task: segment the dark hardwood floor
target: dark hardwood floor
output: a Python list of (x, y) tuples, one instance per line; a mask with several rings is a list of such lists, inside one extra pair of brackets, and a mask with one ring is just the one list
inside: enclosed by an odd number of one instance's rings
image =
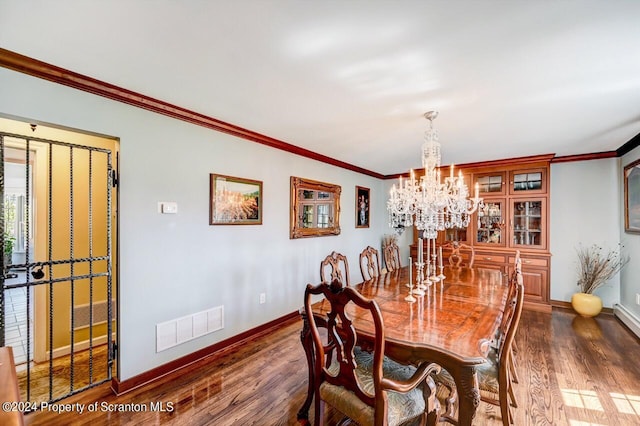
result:
[[(102, 385), (61, 401), (68, 404), (78, 403), (86, 406), (83, 415), (76, 412), (61, 414), (44, 410), (28, 414), (25, 421), (29, 425), (214, 425), (297, 425), (296, 414), (305, 396), (307, 369), (299, 337), (302, 322), (295, 320), (276, 330), (256, 338), (251, 342), (231, 348), (153, 383), (120, 396), (113, 395), (108, 385)], [(595, 319), (586, 319), (564, 310), (555, 310), (552, 314), (524, 311), (517, 338), (518, 352), (517, 357), (520, 382), (516, 387), (519, 408), (515, 409), (515, 425), (567, 425), (573, 426), (616, 425), (640, 425), (640, 341), (611, 315), (602, 314)], [(481, 402), (474, 425), (502, 425), (499, 409)], [(338, 413), (330, 412), (328, 424), (335, 425), (340, 418)], [(165, 411), (138, 411), (145, 409), (151, 410), (153, 404), (162, 403)], [(98, 403), (97, 412), (87, 412), (89, 405)], [(106, 411), (105, 407), (114, 410), (122, 407), (128, 411)], [(115, 404), (133, 404), (133, 406), (119, 406)]]

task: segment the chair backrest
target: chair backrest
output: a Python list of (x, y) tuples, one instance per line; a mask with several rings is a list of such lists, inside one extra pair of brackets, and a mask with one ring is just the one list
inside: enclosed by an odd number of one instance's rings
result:
[(520, 250), (516, 250), (515, 258), (512, 267), (513, 268), (510, 275), (508, 275), (509, 283), (511, 283), (515, 281), (518, 267), (522, 268), (521, 267), (522, 262), (521, 257)]
[(359, 264), (362, 276), (364, 281), (379, 277), (381, 274), (379, 252), (371, 246), (368, 246), (360, 253)]
[(500, 327), (498, 339), (498, 357), (500, 365), (500, 370), (508, 368), (508, 356), (512, 355), (511, 347), (515, 338), (522, 312), (524, 300), (524, 291), (523, 278), (520, 258), (515, 268), (515, 274), (510, 281), (507, 301)]
[(399, 246), (394, 242), (384, 247), (384, 257), (386, 268), (389, 271), (400, 269), (401, 267)]
[(334, 251), (321, 262), (320, 271), (320, 278), (322, 282), (330, 282), (337, 280), (346, 286), (350, 285), (348, 262), (346, 256)]
[[(315, 385), (319, 388), (320, 384), (324, 381), (337, 386), (341, 386), (351, 391), (362, 401), (372, 407), (376, 407), (376, 399), (380, 399), (379, 403), (385, 404), (382, 388), (384, 348), (385, 350), (384, 327), (381, 313), (375, 300), (365, 298), (352, 287), (343, 287), (339, 281), (333, 280), (330, 284), (325, 282), (315, 286), (308, 284), (305, 291), (304, 305), (315, 350), (314, 369)], [(357, 333), (348, 312), (348, 306), (351, 302), (364, 310), (364, 315), (371, 316), (374, 327), (373, 356), (372, 374), (373, 380), (373, 395), (363, 389), (356, 377), (357, 362), (355, 360), (354, 350), (358, 341)], [(319, 329), (313, 316), (311, 305), (313, 295), (322, 295), (329, 302), (330, 308), (326, 318), (326, 342), (323, 342)], [(360, 310), (357, 315), (362, 315)]]
[[(456, 241), (445, 244), (441, 247), (451, 249), (451, 252), (448, 258), (448, 262), (450, 266), (455, 268), (464, 267), (473, 267), (475, 256), (475, 251), (473, 247), (469, 245)], [(466, 253), (467, 261), (465, 262), (465, 258), (464, 253)]]

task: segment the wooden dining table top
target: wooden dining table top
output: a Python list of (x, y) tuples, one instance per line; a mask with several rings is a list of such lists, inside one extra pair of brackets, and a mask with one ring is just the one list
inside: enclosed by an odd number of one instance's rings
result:
[[(409, 292), (409, 277), (408, 266), (356, 285), (357, 290), (365, 297), (375, 299), (383, 316), (386, 346), (385, 353), (390, 354), (396, 353), (397, 357), (405, 360), (418, 362), (427, 358), (445, 365), (476, 365), (485, 362), (490, 342), (499, 326), (507, 295), (507, 287), (502, 273), (497, 270), (478, 268), (445, 268), (443, 273), (446, 277), (442, 283), (434, 283), (425, 296), (415, 296), (416, 301), (412, 303), (404, 300)], [(352, 303), (348, 311), (359, 334), (373, 336), (374, 330), (370, 316)], [(327, 301), (323, 300), (314, 304), (312, 308), (315, 315), (325, 317), (330, 307)]]

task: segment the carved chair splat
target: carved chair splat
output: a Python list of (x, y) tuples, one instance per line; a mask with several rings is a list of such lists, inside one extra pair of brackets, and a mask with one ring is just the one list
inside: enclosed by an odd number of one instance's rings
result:
[(400, 253), (398, 245), (395, 243), (391, 243), (384, 248), (384, 257), (386, 268), (390, 272), (394, 270), (400, 269), (402, 267), (400, 259)]
[(359, 264), (362, 276), (364, 281), (379, 277), (381, 274), (379, 252), (371, 246), (368, 246), (360, 253)]
[[(469, 268), (473, 267), (475, 256), (475, 251), (473, 247), (469, 245), (455, 241), (441, 245), (443, 249), (452, 249), (448, 259), (450, 266), (457, 268), (463, 267), (467, 267)], [(468, 255), (468, 261), (464, 262), (465, 256), (462, 254), (466, 252)]]
[(330, 255), (329, 255), (321, 262), (320, 271), (320, 276), (321, 282), (331, 282), (335, 280), (338, 280), (346, 286), (350, 285), (348, 261), (345, 255), (333, 251)]

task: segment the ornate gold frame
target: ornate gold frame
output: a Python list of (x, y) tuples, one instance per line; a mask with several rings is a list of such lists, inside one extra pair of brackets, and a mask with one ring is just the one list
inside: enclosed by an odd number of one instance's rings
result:
[[(340, 234), (340, 227), (339, 223), (340, 211), (340, 203), (341, 187), (337, 185), (291, 176), (290, 181), (290, 188), (291, 192), (290, 203), (290, 238), (292, 239)], [(330, 205), (330, 212), (327, 225), (320, 227), (316, 227), (304, 226), (302, 214), (305, 206), (311, 207), (320, 205)], [(300, 195), (302, 191), (311, 192), (310, 198), (302, 198)], [(319, 194), (328, 197), (326, 202), (319, 201)], [(314, 214), (312, 219), (317, 220)]]

